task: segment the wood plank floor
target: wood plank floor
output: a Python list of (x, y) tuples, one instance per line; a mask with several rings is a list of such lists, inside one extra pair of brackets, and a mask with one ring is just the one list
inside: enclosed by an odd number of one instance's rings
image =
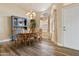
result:
[(74, 50), (62, 47), (57, 46), (55, 45), (50, 41), (49, 41), (44, 40), (40, 42), (35, 44), (36, 45), (30, 46), (25, 46), (17, 48), (13, 47), (15, 46), (9, 45), (4, 45), (1, 47), (0, 48), (0, 56), (79, 56), (79, 51)]

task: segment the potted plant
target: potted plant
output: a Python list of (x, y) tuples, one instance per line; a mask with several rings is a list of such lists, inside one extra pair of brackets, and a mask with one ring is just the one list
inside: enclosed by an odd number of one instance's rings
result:
[(35, 31), (36, 27), (36, 23), (35, 19), (31, 19), (30, 22), (30, 30), (33, 34)]

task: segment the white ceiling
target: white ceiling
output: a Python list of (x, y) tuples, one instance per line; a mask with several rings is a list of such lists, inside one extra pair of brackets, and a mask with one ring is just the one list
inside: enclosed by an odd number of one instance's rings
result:
[(14, 5), (24, 9), (25, 10), (29, 10), (42, 11), (47, 10), (51, 5), (53, 3), (4, 3), (0, 4), (1, 5), (7, 5), (5, 6), (9, 5), (7, 6), (13, 6)]
[(19, 4), (15, 4), (22, 8), (26, 10), (30, 10), (41, 11), (47, 10), (51, 5), (53, 3), (23, 3)]
[(42, 11), (46, 11), (51, 5), (53, 3), (3, 3), (1, 4), (0, 2), (0, 5), (9, 6), (13, 6), (11, 7), (15, 6), (25, 10), (26, 12), (29, 11), (33, 10), (38, 12)]

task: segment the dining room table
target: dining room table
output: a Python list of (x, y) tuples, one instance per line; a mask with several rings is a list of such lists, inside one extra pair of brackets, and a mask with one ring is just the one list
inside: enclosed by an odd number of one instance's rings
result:
[(37, 33), (32, 33), (28, 32), (30, 33), (18, 33), (16, 37), (18, 38), (15, 40), (15, 44), (16, 48), (18, 46), (22, 46), (26, 45), (24, 46), (29, 45), (33, 45), (37, 40)]

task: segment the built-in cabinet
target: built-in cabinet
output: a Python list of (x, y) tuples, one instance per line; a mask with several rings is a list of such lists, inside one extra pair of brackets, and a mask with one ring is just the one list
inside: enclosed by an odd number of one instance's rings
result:
[(12, 29), (12, 40), (16, 40), (16, 36), (20, 33), (23, 33), (28, 32), (29, 24), (28, 26), (28, 21), (29, 19), (21, 17), (13, 16), (11, 16)]

